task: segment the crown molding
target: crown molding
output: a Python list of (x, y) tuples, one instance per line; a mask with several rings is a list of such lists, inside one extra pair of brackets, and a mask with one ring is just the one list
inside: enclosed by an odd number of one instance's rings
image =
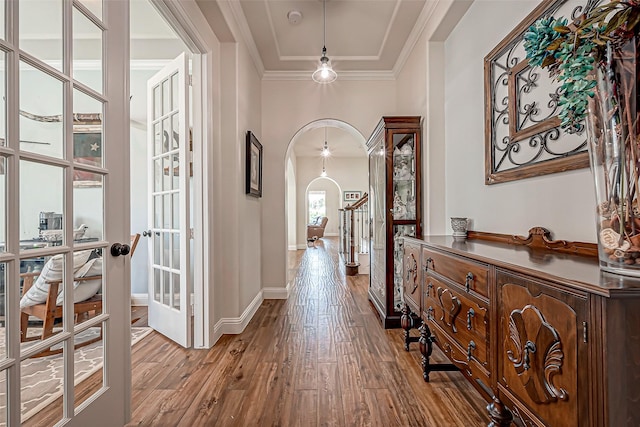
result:
[[(395, 74), (391, 71), (340, 71), (338, 74), (338, 81), (342, 80), (353, 81), (386, 81), (395, 80), (396, 78)], [(296, 71), (265, 71), (262, 77), (262, 80), (269, 81), (302, 81), (307, 80), (312, 83), (311, 75), (314, 70), (309, 70), (308, 72)]]
[(428, 24), (434, 15), (435, 10), (437, 9), (438, 5), (444, 2), (449, 2), (452, 0), (439, 0), (435, 1), (427, 1), (420, 14), (412, 30), (397, 59), (392, 71), (394, 76), (397, 77), (405, 65), (420, 37)]
[(221, 10), (225, 15), (225, 10), (228, 8), (232, 15), (237, 25), (237, 28), (243, 41), (244, 41), (255, 66), (258, 72), (259, 76), (264, 76), (265, 68), (247, 22), (243, 11), (239, 1), (233, 1), (227, 2), (220, 1), (219, 4)]
[[(400, 8), (401, 0), (397, 0), (391, 18), (388, 23), (380, 48), (378, 52), (378, 59), (382, 54), (386, 45), (394, 23), (397, 17), (398, 12)], [(427, 3), (429, 2), (424, 2)]]

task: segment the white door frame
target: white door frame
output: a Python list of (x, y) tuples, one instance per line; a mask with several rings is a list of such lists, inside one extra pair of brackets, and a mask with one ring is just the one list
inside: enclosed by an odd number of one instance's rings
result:
[[(213, 229), (213, 198), (205, 196), (213, 193), (213, 129), (214, 121), (213, 112), (220, 109), (214, 107), (214, 76), (219, 76), (219, 49), (216, 38), (195, 2), (187, 2), (171, 0), (150, 0), (152, 4), (192, 52), (192, 97), (191, 102), (193, 122), (193, 215), (192, 226), (194, 230), (193, 250), (194, 266), (194, 303), (193, 307), (194, 321), (194, 329), (193, 344), (195, 348), (210, 348), (213, 344), (213, 326), (210, 321), (213, 317), (213, 263), (207, 260), (214, 260)], [(193, 21), (199, 17), (198, 23)]]

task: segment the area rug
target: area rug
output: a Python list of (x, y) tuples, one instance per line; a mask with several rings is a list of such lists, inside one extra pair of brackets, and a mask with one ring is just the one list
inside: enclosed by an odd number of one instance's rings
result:
[[(61, 396), (63, 387), (63, 361), (62, 354), (28, 359), (21, 364), (21, 407), (22, 421), (24, 422)], [(103, 364), (102, 357), (103, 351), (102, 340), (75, 350), (74, 377), (74, 384), (79, 384), (101, 368)], [(150, 327), (131, 327), (131, 345), (135, 344), (153, 331)], [(0, 415), (6, 412), (6, 400), (5, 396), (6, 390), (5, 378), (3, 375), (0, 379)], [(99, 328), (91, 328), (78, 335), (77, 342), (87, 341), (99, 334)]]

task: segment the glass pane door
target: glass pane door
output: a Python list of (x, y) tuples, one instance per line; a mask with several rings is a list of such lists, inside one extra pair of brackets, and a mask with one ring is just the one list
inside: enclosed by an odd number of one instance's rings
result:
[[(65, 420), (66, 425), (84, 425), (98, 413), (110, 413), (115, 424), (124, 424), (128, 388), (124, 379), (128, 374), (128, 305), (126, 261), (109, 256), (109, 245), (128, 230), (128, 219), (119, 214), (128, 204), (128, 195), (119, 189), (128, 187), (128, 156), (128, 132), (125, 128), (126, 75), (108, 77), (109, 69), (125, 70), (125, 62), (117, 52), (128, 40), (128, 2), (106, 2), (91, 0), (92, 10), (79, 1), (47, 0), (20, 0), (0, 3), (0, 225), (0, 425), (53, 425)], [(102, 46), (107, 47), (116, 62), (112, 64), (105, 56)], [(108, 80), (113, 82), (107, 92), (102, 83)], [(112, 23), (113, 37), (109, 37), (108, 21)], [(80, 60), (84, 67), (75, 67)]]

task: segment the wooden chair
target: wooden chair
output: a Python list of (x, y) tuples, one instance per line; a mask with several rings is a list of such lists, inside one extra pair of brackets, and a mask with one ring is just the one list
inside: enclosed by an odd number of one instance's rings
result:
[[(56, 319), (62, 318), (62, 306), (57, 306), (56, 301), (61, 280), (58, 280), (49, 282), (49, 289), (46, 302), (21, 309), (21, 342), (26, 342), (38, 340), (44, 340), (53, 335), (53, 330)], [(97, 294), (90, 298), (80, 302), (74, 303), (74, 324), (80, 319), (84, 320), (96, 316), (102, 312), (102, 294)], [(28, 337), (29, 317), (33, 316), (43, 321), (41, 335)], [(40, 272), (27, 272), (19, 275), (23, 280), (23, 286), (22, 291), (24, 295), (33, 285), (35, 280), (39, 276)], [(130, 254), (132, 257), (140, 238), (140, 234), (131, 235), (131, 247)], [(60, 353), (62, 349), (50, 350), (52, 349), (46, 349), (33, 357), (40, 357)], [(76, 345), (76, 349), (98, 341), (102, 339), (102, 331), (99, 336)], [(78, 282), (101, 279), (102, 275), (97, 275), (75, 278), (74, 281)]]

